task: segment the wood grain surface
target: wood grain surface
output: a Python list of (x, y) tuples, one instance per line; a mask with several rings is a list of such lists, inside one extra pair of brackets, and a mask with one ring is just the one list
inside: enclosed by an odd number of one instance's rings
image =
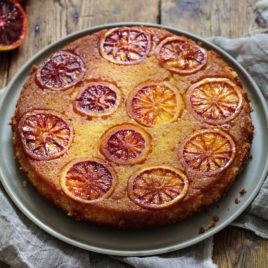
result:
[[(205, 37), (219, 35), (233, 38), (247, 35), (251, 26), (254, 24), (254, 5), (257, 0), (99, 0), (27, 0), (23, 2), (28, 15), (29, 25), (29, 33), (23, 45), (18, 49), (12, 52), (0, 53), (0, 88), (4, 87), (7, 83), (14, 75), (20, 66), (24, 63), (33, 55), (42, 48), (75, 31), (102, 23), (128, 21), (136, 21), (160, 23), (176, 27)], [(228, 227), (216, 235), (214, 241), (214, 260), (219, 267), (268, 268), (268, 242), (256, 236), (251, 232), (232, 227)], [(5, 266), (0, 262), (0, 268)]]

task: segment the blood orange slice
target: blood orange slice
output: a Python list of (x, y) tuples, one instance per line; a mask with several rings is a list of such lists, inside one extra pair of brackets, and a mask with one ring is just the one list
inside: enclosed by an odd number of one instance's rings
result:
[(234, 142), (230, 135), (220, 130), (216, 129), (206, 129), (195, 132), (191, 137), (189, 137), (186, 141), (182, 147), (181, 155), (183, 162), (190, 170), (209, 175), (212, 175), (220, 172), (227, 168), (230, 165), (234, 158), (236, 153), (236, 147)]
[(160, 63), (164, 68), (177, 73), (185, 75), (194, 73), (199, 70), (206, 65), (207, 61), (207, 54), (205, 50), (199, 46), (179, 37), (168, 37), (161, 42), (156, 49), (156, 55)]
[(118, 125), (111, 128), (102, 136), (100, 150), (103, 155), (109, 160), (115, 163), (125, 165), (139, 163), (145, 161), (147, 156), (151, 149), (151, 137), (146, 131), (139, 127), (131, 124), (121, 124), (123, 125)]
[(106, 116), (111, 115), (118, 107), (121, 101), (121, 92), (117, 87), (110, 83), (102, 82), (91, 82), (83, 89), (81, 91), (77, 96), (74, 103), (74, 107), (76, 111), (83, 115), (91, 117), (95, 117)]
[(148, 167), (139, 171), (132, 175), (128, 182), (128, 195), (130, 199), (138, 205), (144, 208), (154, 209), (158, 209), (165, 208), (177, 203), (184, 198), (187, 193), (188, 188), (189, 184), (187, 177), (179, 170), (172, 167), (164, 166), (154, 166), (152, 167)]
[(106, 198), (112, 194), (117, 179), (113, 169), (109, 166), (103, 161), (99, 159), (93, 159), (84, 158), (71, 161), (63, 170), (61, 177), (60, 182), (62, 189), (66, 195), (75, 200), (82, 203), (91, 203), (102, 200)]
[(236, 117), (240, 111), (242, 106), (242, 95), (237, 85), (236, 85), (228, 79), (224, 78), (206, 78), (195, 84), (191, 86), (187, 92), (187, 104), (188, 108), (192, 111), (194, 116), (198, 119), (206, 122), (212, 124), (223, 124), (230, 121)]
[(161, 124), (165, 122), (170, 122), (174, 121), (178, 118), (182, 111), (184, 106), (182, 99), (177, 89), (172, 87), (167, 83), (146, 83), (140, 85), (130, 93), (127, 103), (127, 110), (129, 115), (133, 118), (139, 123), (146, 126), (150, 127)]
[(18, 127), (22, 143), (25, 151), (27, 155), (36, 160), (48, 160), (57, 158), (62, 155), (67, 151), (71, 144), (73, 136), (73, 132), (71, 128), (67, 123), (61, 116), (53, 111), (43, 110), (33, 110), (22, 117), (19, 123), (19, 127)]
[(101, 41), (100, 46), (100, 51), (102, 56), (109, 61), (118, 64), (135, 64), (144, 60), (150, 51), (151, 47), (151, 43), (150, 36), (142, 30), (134, 28), (130, 28), (124, 27), (126, 28), (117, 28), (109, 30)]
[(14, 49), (21, 45), (26, 35), (27, 31), (27, 18), (25, 13), (21, 5), (14, 0), (0, 0), (0, 51), (5, 51)]
[(41, 66), (37, 72), (36, 76), (37, 80), (41, 87), (46, 88), (53, 90), (63, 90), (71, 87), (75, 85), (83, 78), (85, 71), (84, 64), (80, 57), (69, 52), (61, 51), (53, 55)]

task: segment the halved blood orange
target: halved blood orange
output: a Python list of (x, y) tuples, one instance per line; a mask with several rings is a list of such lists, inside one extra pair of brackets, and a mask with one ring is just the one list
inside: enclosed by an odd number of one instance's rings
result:
[(159, 60), (160, 65), (161, 65), (166, 69), (184, 75), (191, 74), (196, 72), (206, 65), (207, 61), (207, 54), (205, 50), (199, 46), (189, 41), (179, 37), (168, 37), (161, 42), (156, 49), (156, 55)]
[(27, 33), (27, 17), (22, 7), (17, 1), (13, 0), (0, 0), (0, 51), (5, 51), (14, 49), (21, 45)]
[(102, 56), (109, 61), (118, 64), (135, 64), (142, 61), (149, 54), (151, 47), (151, 43), (150, 36), (145, 32), (140, 29), (134, 28), (130, 28), (127, 27), (123, 28), (115, 28), (107, 31), (100, 44), (100, 51)]
[(72, 53), (66, 51), (62, 51), (52, 55), (38, 70), (36, 76), (37, 81), (41, 87), (46, 88), (53, 90), (63, 90), (71, 87), (75, 85), (83, 78), (85, 71), (84, 64), (80, 57)]
[(62, 172), (60, 182), (62, 189), (66, 195), (75, 200), (82, 203), (91, 203), (99, 201), (104, 199), (111, 195), (114, 189), (115, 184), (117, 179), (114, 170), (103, 161), (100, 159), (82, 158), (80, 159), (76, 159), (67, 164), (64, 168)]
[(165, 82), (166, 83), (144, 83), (140, 85), (130, 93), (127, 102), (127, 109), (129, 116), (136, 120), (139, 124), (150, 127), (161, 124), (165, 122), (170, 122), (174, 121), (178, 118), (182, 111), (184, 106), (182, 98), (177, 89), (173, 87), (169, 84)]
[(172, 167), (166, 166), (152, 166), (140, 170), (131, 176), (128, 182), (128, 195), (130, 199), (138, 205), (144, 208), (154, 209), (158, 209), (165, 208), (177, 203), (184, 198), (187, 193), (189, 184), (187, 177), (179, 170)]
[(197, 119), (204, 121), (211, 124), (223, 124), (230, 121), (236, 117), (241, 110), (243, 98), (239, 88), (232, 82), (228, 79), (224, 78), (206, 78), (192, 85), (187, 92), (187, 104), (188, 108), (193, 114)]
[(20, 120), (18, 128), (22, 143), (24, 149), (27, 155), (36, 160), (49, 160), (57, 158), (62, 155), (67, 151), (71, 144), (73, 136), (73, 131), (69, 124), (63, 119), (61, 115), (53, 111), (45, 110), (33, 110), (33, 111), (26, 113)]
[(92, 82), (88, 84), (84, 87), (76, 97), (74, 103), (74, 109), (81, 114), (91, 117), (98, 117), (111, 115), (118, 107), (121, 101), (121, 93), (119, 89), (114, 85), (110, 83), (104, 82)]
[(198, 172), (204, 174), (208, 175), (212, 175), (220, 172), (227, 168), (231, 163), (234, 159), (236, 152), (236, 148), (235, 143), (230, 135), (218, 129), (204, 129), (196, 132), (185, 141), (182, 147), (180, 154), (184, 164), (190, 170)]
[(117, 125), (107, 130), (104, 134), (101, 139), (100, 151), (107, 159), (115, 163), (125, 165), (129, 165), (144, 162), (151, 149), (151, 137), (146, 131), (139, 127), (132, 124), (127, 124)]

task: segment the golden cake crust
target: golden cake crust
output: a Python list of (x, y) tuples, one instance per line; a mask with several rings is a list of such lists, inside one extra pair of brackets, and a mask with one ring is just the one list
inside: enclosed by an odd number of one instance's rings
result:
[[(79, 39), (62, 49), (79, 56), (83, 60), (85, 72), (83, 78), (75, 85), (63, 90), (54, 90), (42, 88), (36, 79), (36, 74), (40, 68), (34, 67), (22, 90), (12, 122), (14, 150), (16, 158), (29, 180), (38, 191), (55, 205), (64, 211), (70, 216), (93, 223), (121, 228), (138, 229), (164, 225), (184, 219), (217, 201), (227, 190), (244, 166), (248, 159), (253, 135), (253, 125), (250, 115), (251, 109), (246, 92), (241, 86), (236, 73), (213, 51), (207, 51), (207, 62), (202, 68), (191, 74), (181, 74), (170, 71), (160, 65), (155, 53), (157, 46), (166, 38), (174, 35), (163, 29), (140, 27), (134, 29), (141, 29), (150, 36), (151, 44), (151, 49), (142, 61), (134, 64), (120, 64), (112, 63), (100, 54), (100, 45), (108, 30), (104, 30)], [(72, 143), (66, 152), (54, 159), (40, 161), (29, 157), (25, 151), (19, 131), (19, 121), (28, 113), (38, 109), (52, 111), (67, 119), (73, 131)], [(130, 199), (127, 191), (129, 178), (141, 168), (166, 165), (180, 170), (187, 176), (189, 183), (188, 191), (183, 199), (169, 207), (158, 209), (145, 208), (138, 205)], [(187, 90), (194, 84), (205, 78), (226, 78), (236, 85), (242, 97), (243, 103), (237, 115), (229, 121), (218, 125), (213, 125), (200, 120), (187, 108)], [(108, 197), (92, 203), (83, 203), (73, 199), (64, 193), (60, 183), (62, 172), (69, 162), (81, 158), (95, 158), (100, 159), (112, 167), (117, 177), (117, 181), (113, 191)], [(185, 105), (178, 119), (151, 127), (141, 125), (130, 116), (126, 108), (126, 102), (130, 94), (135, 88), (144, 83), (163, 83), (168, 83), (177, 89), (181, 96)], [(199, 173), (187, 168), (182, 160), (181, 153), (185, 140), (196, 132), (203, 129), (209, 129), (223, 131), (229, 135), (235, 143), (235, 155), (228, 167), (216, 174)], [(108, 129), (121, 124), (131, 124), (144, 129), (151, 138), (151, 149), (145, 161), (128, 165), (122, 165), (109, 161), (100, 150), (103, 135)], [(121, 99), (117, 110), (110, 115), (102, 117), (89, 117), (77, 112), (73, 104), (77, 95), (87, 84), (95, 82), (112, 83), (121, 93)], [(184, 36), (180, 38), (187, 40)]]

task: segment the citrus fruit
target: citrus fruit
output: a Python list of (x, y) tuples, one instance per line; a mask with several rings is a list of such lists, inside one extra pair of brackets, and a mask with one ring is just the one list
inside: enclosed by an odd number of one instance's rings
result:
[(195, 171), (209, 175), (212, 175), (220, 172), (227, 168), (230, 165), (234, 158), (236, 153), (236, 148), (235, 143), (230, 135), (220, 130), (216, 129), (205, 129), (196, 132), (188, 138), (182, 147), (181, 156), (185, 165), (191, 170)]
[(166, 69), (177, 73), (185, 75), (194, 73), (199, 70), (206, 65), (207, 61), (207, 54), (205, 50), (199, 46), (179, 37), (168, 37), (161, 42), (156, 49), (156, 55), (159, 60), (160, 64)]
[(5, 51), (14, 49), (21, 45), (27, 33), (27, 17), (21, 5), (14, 0), (0, 0), (0, 51)]
[(106, 132), (104, 134), (101, 139), (101, 143), (100, 150), (103, 155), (109, 160), (115, 163), (124, 165), (133, 164), (139, 163), (144, 161), (149, 153), (151, 149), (151, 137), (146, 131), (139, 127), (131, 124), (121, 124), (123, 125), (118, 125), (111, 128)]
[(60, 182), (62, 189), (66, 195), (75, 200), (79, 202), (86, 203), (91, 203), (102, 200), (108, 197), (112, 192), (114, 188), (116, 181), (116, 177), (113, 169), (109, 166), (103, 161), (99, 159), (94, 159), (82, 158), (80, 159), (76, 159), (67, 164), (63, 170), (61, 177)]
[(118, 64), (133, 64), (143, 61), (150, 51), (151, 47), (151, 43), (150, 36), (146, 33), (140, 29), (133, 28), (129, 28), (125, 27), (126, 28), (117, 28), (109, 30), (105, 35), (101, 41), (100, 48), (101, 55), (106, 59), (111, 62)]
[(101, 82), (92, 82), (88, 84), (83, 88), (77, 96), (74, 103), (74, 107), (76, 111), (83, 115), (89, 116), (90, 117), (94, 117), (107, 116), (113, 113), (118, 107), (121, 101), (121, 93), (119, 89), (111, 83)]
[(36, 75), (37, 81), (41, 87), (53, 90), (63, 90), (71, 87), (75, 85), (83, 78), (85, 71), (84, 64), (80, 57), (72, 53), (66, 51), (62, 51), (52, 55), (38, 70)]
[(184, 107), (182, 99), (177, 89), (172, 87), (167, 83), (159, 84), (161, 83), (143, 83), (131, 92), (128, 98), (127, 103), (127, 110), (129, 115), (139, 123), (145, 126), (151, 127), (166, 122), (171, 122), (176, 120), (179, 116)]
[(233, 119), (237, 116), (241, 109), (242, 105), (242, 95), (237, 85), (236, 85), (228, 79), (224, 78), (206, 78), (192, 85), (187, 92), (187, 105), (189, 109), (197, 119), (204, 121), (211, 124), (223, 124)]
[(153, 167), (148, 167), (141, 170), (132, 175), (128, 182), (128, 195), (130, 199), (138, 205), (144, 208), (149, 208), (156, 209), (165, 208), (170, 206), (178, 202), (183, 199), (187, 192), (189, 183), (187, 177), (179, 170), (172, 167), (166, 166), (155, 166)]
[(57, 158), (65, 153), (71, 144), (73, 135), (72, 129), (62, 117), (53, 111), (43, 110), (33, 110), (22, 117), (19, 123), (19, 131), (24, 149), (27, 155), (36, 160), (48, 160)]

